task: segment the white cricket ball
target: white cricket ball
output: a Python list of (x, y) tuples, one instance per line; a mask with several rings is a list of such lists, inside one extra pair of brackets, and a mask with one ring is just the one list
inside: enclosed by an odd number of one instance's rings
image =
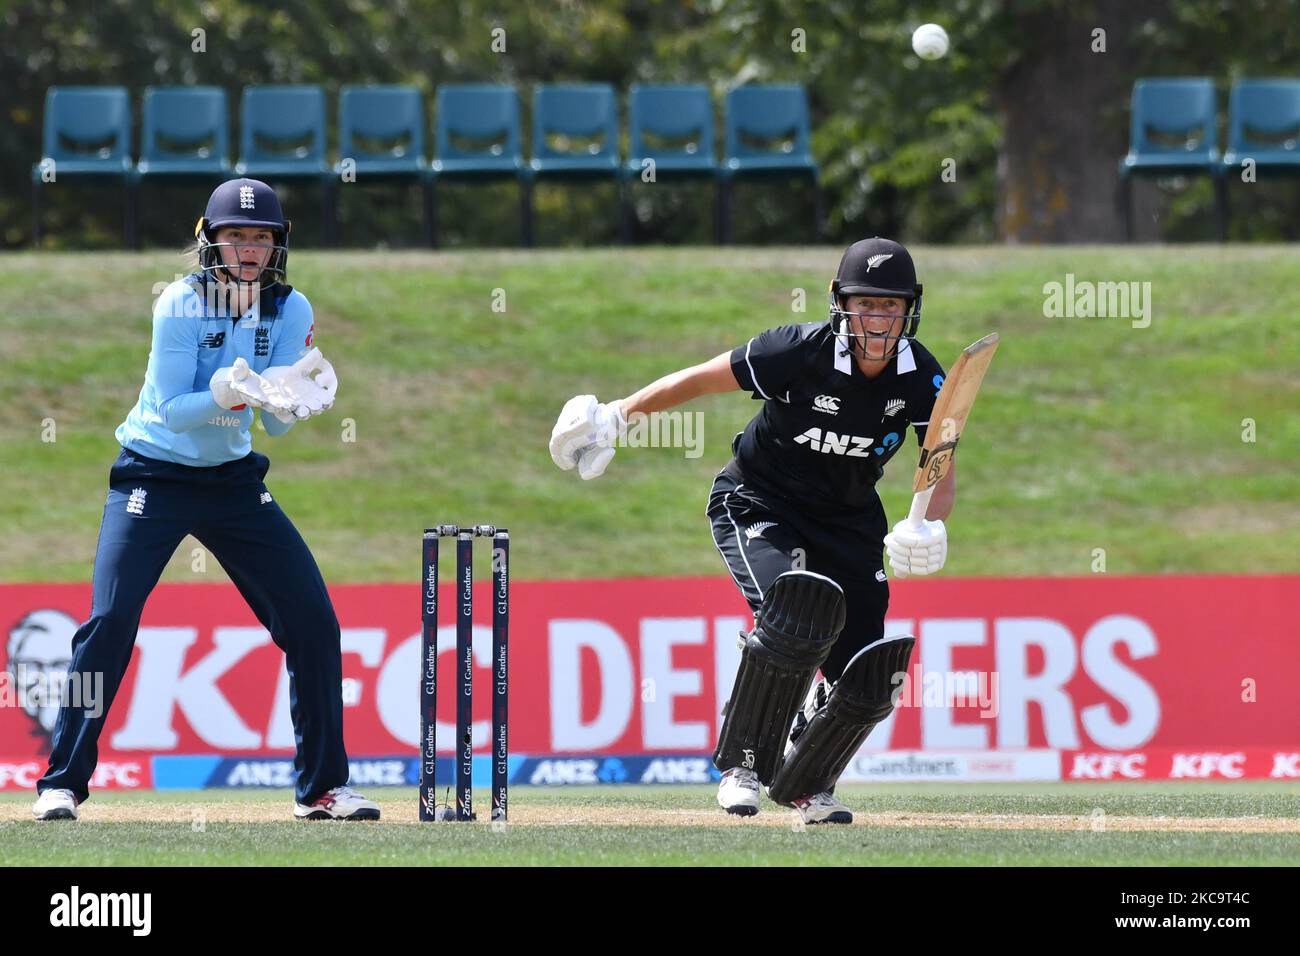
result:
[(923, 60), (935, 60), (944, 56), (949, 49), (949, 41), (947, 33), (939, 24), (927, 23), (917, 28), (912, 35), (912, 45), (914, 52)]

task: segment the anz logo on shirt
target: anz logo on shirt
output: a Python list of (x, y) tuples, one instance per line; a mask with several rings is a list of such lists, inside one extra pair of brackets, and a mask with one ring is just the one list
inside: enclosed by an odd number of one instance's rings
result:
[(840, 435), (833, 431), (812, 427), (793, 438), (797, 444), (806, 445), (812, 450), (823, 453), (843, 455), (850, 457), (870, 457), (870, 449), (873, 439), (849, 435)]

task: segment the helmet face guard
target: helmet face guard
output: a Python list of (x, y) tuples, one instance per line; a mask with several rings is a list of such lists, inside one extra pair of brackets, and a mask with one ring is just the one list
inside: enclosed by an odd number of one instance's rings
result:
[[(288, 238), (291, 223), (286, 220), (283, 227), (274, 224), (246, 222), (224, 222), (219, 226), (210, 225), (205, 218), (201, 218), (196, 226), (195, 234), (199, 244), (198, 251), (200, 271), (224, 284), (255, 285), (261, 290), (286, 281), (287, 268)], [(254, 243), (215, 242), (214, 237), (218, 228), (234, 226), (271, 230), (273, 237), (270, 256), (262, 267), (257, 278), (250, 280), (239, 279), (238, 274), (242, 270), (237, 264), (231, 265), (224, 261), (223, 248), (235, 250), (252, 246), (263, 250), (268, 247)]]
[[(830, 286), (829, 307), (832, 330), (850, 346), (842, 354), (852, 354), (867, 360), (866, 341), (881, 340), (886, 344), (882, 359), (887, 361), (897, 354), (901, 340), (915, 338), (921, 315), (922, 285), (918, 281), (911, 255), (901, 243), (881, 237), (873, 237), (855, 242), (844, 251), (836, 276)], [(854, 313), (847, 310), (847, 299), (850, 295), (902, 299), (906, 304), (901, 331), (897, 334), (876, 335), (852, 330), (851, 318), (857, 315), (868, 317), (872, 313)], [(899, 315), (883, 314), (890, 319), (898, 319)]]
[[(918, 283), (915, 288), (914, 295), (897, 290), (876, 289), (869, 292), (843, 292), (836, 289), (834, 283), (829, 294), (829, 314), (833, 331), (847, 342), (848, 347), (842, 354), (850, 354), (867, 359), (866, 344), (867, 340), (880, 340), (886, 344), (883, 359), (888, 360), (897, 353), (901, 340), (915, 338), (921, 317), (922, 286)], [(909, 300), (907, 310), (899, 315), (891, 315), (883, 313), (856, 313), (844, 309), (844, 299), (851, 295), (868, 295), (898, 298)], [(856, 316), (868, 317), (875, 316), (904, 319), (899, 335), (862, 333), (852, 331), (851, 319)]]

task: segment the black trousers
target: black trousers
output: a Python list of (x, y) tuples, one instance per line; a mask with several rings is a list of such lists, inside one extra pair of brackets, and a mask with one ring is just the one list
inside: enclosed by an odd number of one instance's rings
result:
[(883, 509), (864, 516), (811, 514), (788, 499), (763, 494), (749, 486), (733, 460), (715, 479), (710, 495), (707, 514), (711, 522), (714, 541), (737, 586), (754, 612), (761, 606), (765, 592), (780, 574), (797, 568), (828, 576), (842, 587), (846, 601), (846, 624), (821, 671), (831, 681), (838, 680), (849, 660), (866, 645), (882, 637), (889, 598), (888, 582), (883, 569), (883, 538), (887, 531)]

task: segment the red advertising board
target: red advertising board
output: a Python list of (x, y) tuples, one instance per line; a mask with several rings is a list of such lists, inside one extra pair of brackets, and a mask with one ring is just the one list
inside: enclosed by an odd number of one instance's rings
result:
[[(871, 736), (871, 749), (944, 752), (1043, 749), (1063, 751), (1061, 777), (1071, 777), (1077, 754), (1114, 755), (1136, 750), (1226, 753), (1253, 748), (1300, 751), (1300, 658), (1295, 609), (1300, 577), (1097, 577), (1084, 578), (947, 579), (895, 582), (887, 628), (917, 634), (918, 646), (894, 716)], [(737, 660), (736, 634), (748, 621), (746, 607), (726, 577), (512, 583), (510, 727), (511, 751), (521, 754), (708, 753), (713, 745)], [(134, 657), (107, 723), (101, 747), (119, 761), (145, 754), (285, 754), (293, 749), (283, 657), (230, 585), (168, 584), (158, 587), (146, 608)], [(419, 587), (411, 584), (341, 585), (331, 589), (343, 630), (347, 744), (352, 755), (415, 754), (418, 731)], [(53, 673), (66, 666), (72, 633), (89, 608), (88, 585), (0, 584), (0, 761), (30, 762), (46, 750), (54, 710), (14, 693), (38, 669)], [(476, 740), (486, 753), (490, 663), (490, 606), (485, 582), (476, 586)], [(439, 637), (442, 655), (453, 654), (455, 637), (449, 614)], [(439, 700), (442, 721), (453, 721), (451, 692)], [(450, 749), (453, 728), (443, 724), (438, 736)], [(444, 586), (443, 607), (453, 607), (450, 585)], [(442, 657), (444, 676), (453, 674), (452, 657)]]

